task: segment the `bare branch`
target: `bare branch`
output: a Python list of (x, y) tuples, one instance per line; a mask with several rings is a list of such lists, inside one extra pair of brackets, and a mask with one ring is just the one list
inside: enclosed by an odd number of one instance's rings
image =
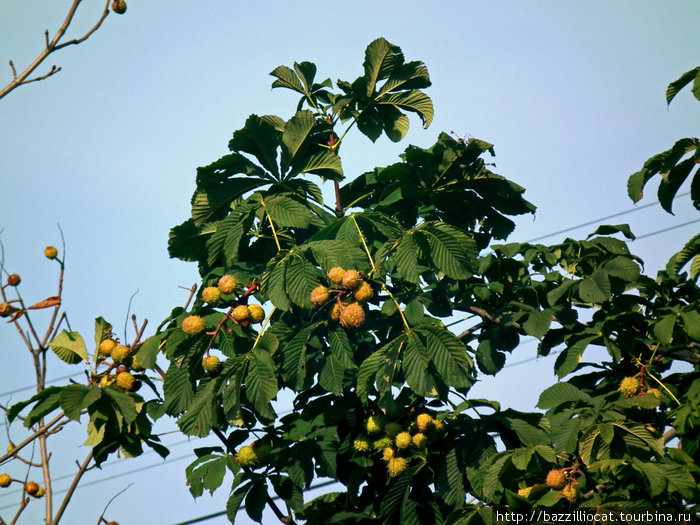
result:
[(86, 471), (89, 463), (92, 459), (94, 453), (90, 450), (75, 476), (70, 486), (55, 517), (51, 523), (53, 525), (57, 525), (59, 522), (68, 504), (71, 499), (76, 488), (80, 480)]
[(47, 424), (43, 426), (33, 434), (18, 445), (13, 448), (11, 452), (9, 452), (0, 458), (0, 464), (1, 464), (14, 457), (18, 452), (37, 438), (45, 433), (58, 423), (66, 414), (62, 411), (57, 417)]
[(12, 521), (10, 525), (15, 525), (17, 522), (17, 520), (28, 504), (29, 502), (29, 497), (25, 497), (23, 501), (15, 516)]
[(43, 75), (30, 79), (29, 78), (48, 56), (66, 46), (80, 44), (89, 38), (93, 33), (99, 29), (106, 18), (109, 14), (109, 8), (110, 0), (107, 0), (102, 14), (96, 24), (86, 33), (82, 37), (61, 43), (60, 42), (74, 18), (75, 13), (82, 0), (74, 0), (63, 23), (52, 40), (49, 39), (49, 33), (47, 29), (45, 32), (45, 48), (33, 62), (18, 76), (13, 61), (9, 61), (13, 72), (13, 80), (4, 88), (0, 92), (0, 99), (1, 99), (19, 86), (42, 80), (47, 78), (59, 72), (61, 68), (54, 65), (49, 72)]

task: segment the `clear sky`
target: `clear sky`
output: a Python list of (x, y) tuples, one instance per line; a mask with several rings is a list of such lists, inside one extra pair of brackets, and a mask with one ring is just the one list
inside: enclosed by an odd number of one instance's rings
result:
[[(391, 164), (409, 143), (429, 147), (441, 131), (474, 136), (495, 144), (497, 172), (527, 187), (526, 197), (538, 206), (537, 218), (521, 217), (512, 239), (523, 241), (635, 207), (626, 196), (626, 179), (650, 156), (670, 147), (679, 138), (698, 135), (700, 106), (687, 89), (667, 109), (664, 93), (668, 83), (700, 63), (700, 6), (696, 1), (592, 0), (584, 2), (534, 1), (272, 2), (129, 0), (125, 16), (110, 15), (101, 29), (86, 42), (53, 54), (39, 71), (46, 72), (54, 62), (64, 69), (53, 78), (18, 89), (0, 101), (0, 229), (8, 270), (23, 275), (23, 295), (31, 302), (54, 294), (55, 268), (42, 256), (44, 245), (61, 243), (56, 223), (60, 223), (68, 242), (65, 302), (72, 327), (91, 341), (94, 317), (101, 316), (122, 327), (130, 296), (136, 292), (131, 311), (150, 320), (151, 332), (173, 306), (183, 304), (187, 294), (178, 288), (198, 282), (195, 265), (167, 259), (168, 229), (188, 218), (195, 171), (226, 153), (228, 140), (250, 113), (291, 116), (297, 99), (289, 92), (270, 89), (270, 70), (305, 59), (317, 63), (320, 78), (352, 80), (361, 73), (365, 46), (380, 35), (402, 48), (407, 60), (423, 60), (431, 73), (435, 118), (428, 131), (413, 116), (408, 137), (396, 146), (382, 137), (373, 148), (364, 136), (349, 137), (342, 150), (345, 173), (350, 177), (379, 165)], [(193, 446), (185, 443), (172, 448), (171, 458), (189, 457), (79, 490), (64, 522), (94, 523), (108, 500), (132, 481), (133, 485), (113, 504), (107, 516), (125, 525), (147, 523), (169, 525), (224, 509), (226, 488), (193, 504), (183, 477)], [(0, 6), (0, 85), (11, 81), (10, 58), (21, 70), (41, 51), (46, 27), (52, 34), (61, 24), (70, 1), (26, 0)], [(519, 409), (532, 409), (539, 391), (555, 381), (550, 361), (508, 367), (499, 380), (477, 385), (474, 395), (493, 398)], [(0, 324), (0, 394), (31, 384), (32, 372), (13, 327)], [(644, 258), (651, 275), (700, 228), (697, 223), (633, 242), (631, 250)], [(639, 236), (697, 218), (687, 196), (675, 203), (675, 218), (652, 206), (607, 222), (628, 222)], [(53, 455), (57, 476), (69, 474), (86, 451), (78, 446), (85, 430), (78, 428)], [(86, 475), (87, 482), (160, 463), (152, 453), (138, 460), (117, 463)], [(103, 2), (91, 0), (82, 5), (69, 34), (77, 37), (99, 17)], [(528, 342), (511, 355), (511, 364), (534, 357), (536, 345)], [(0, 513), (6, 520), (18, 497), (1, 493)], [(73, 372), (53, 359), (49, 379)], [(594, 230), (593, 226), (568, 233), (581, 238)], [(181, 434), (163, 436), (167, 443), (183, 442)], [(36, 524), (38, 515), (29, 510), (23, 522)], [(654, 202), (653, 186), (641, 204)], [(0, 451), (8, 437), (0, 427)], [(13, 393), (12, 403), (29, 393)], [(12, 438), (18, 440), (22, 433), (13, 427)], [(222, 517), (205, 523), (227, 523)], [(70, 481), (57, 481), (59, 491)], [(563, 234), (544, 240), (555, 243)]]

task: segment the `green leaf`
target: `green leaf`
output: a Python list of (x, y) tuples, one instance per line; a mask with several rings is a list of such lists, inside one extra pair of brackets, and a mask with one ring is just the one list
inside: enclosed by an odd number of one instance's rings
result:
[(322, 322), (320, 322), (305, 327), (300, 331), (285, 345), (282, 348), (281, 354), (283, 359), (283, 366), (285, 373), (285, 381), (289, 387), (299, 392), (303, 387), (306, 376), (306, 349), (309, 339)]
[(276, 226), (295, 228), (306, 228), (310, 225), (311, 214), (307, 206), (288, 196), (279, 194), (268, 197), (264, 201), (264, 207), (267, 212)]
[(598, 304), (603, 302), (610, 298), (611, 288), (607, 272), (600, 270), (596, 270), (591, 277), (586, 277), (580, 281), (578, 293), (582, 301), (590, 303)]
[(499, 350), (493, 342), (489, 339), (483, 339), (479, 344), (477, 349), (476, 358), (479, 367), (485, 374), (494, 375), (504, 367), (506, 359), (505, 353)]
[(231, 523), (235, 523), (236, 517), (243, 501), (251, 487), (253, 483), (247, 483), (236, 488), (227, 500), (226, 509), (226, 515)]
[(632, 232), (628, 224), (620, 224), (616, 225), (601, 225), (591, 234), (586, 238), (590, 238), (595, 235), (611, 235), (617, 233), (621, 233), (627, 238), (633, 240), (636, 238)]
[(555, 371), (560, 379), (577, 369), (583, 353), (589, 344), (598, 337), (598, 335), (594, 335), (581, 338), (569, 347), (559, 354), (555, 363)]
[(420, 91), (416, 90), (406, 92), (390, 93), (377, 100), (377, 104), (381, 107), (383, 105), (388, 105), (405, 110), (411, 111), (417, 113), (421, 119), (425, 129), (429, 126), (432, 121), (434, 114), (434, 110), (432, 100), (426, 95)]
[(679, 78), (675, 81), (669, 84), (667, 88), (666, 95), (667, 104), (670, 105), (671, 102), (675, 97), (679, 91), (691, 82), (694, 81), (693, 93), (700, 101), (700, 95), (698, 85), (700, 85), (700, 67), (695, 68), (686, 72)]
[(465, 279), (471, 276), (470, 269), (474, 268), (476, 264), (477, 247), (475, 242), (458, 229), (440, 222), (427, 222), (414, 231), (426, 237), (430, 250), (429, 255), (434, 265), (448, 276), (457, 279)]
[(673, 215), (672, 204), (678, 190), (688, 177), (691, 172), (696, 166), (695, 159), (691, 157), (679, 163), (670, 169), (667, 175), (661, 182), (658, 189), (658, 200), (664, 210)]
[(138, 347), (139, 349), (135, 355), (138, 361), (139, 365), (146, 369), (153, 369), (155, 366), (160, 346), (164, 338), (164, 334), (157, 334), (143, 341), (143, 344)]
[(246, 511), (251, 518), (258, 523), (262, 523), (262, 515), (268, 499), (268, 494), (265, 482), (264, 481), (260, 483), (257, 483), (252, 486), (245, 499), (245, 507)]
[(293, 303), (310, 309), (313, 305), (310, 299), (310, 294), (319, 284), (315, 266), (306, 259), (297, 255), (291, 256), (286, 271), (286, 290), (290, 299)]
[(574, 280), (568, 279), (564, 279), (562, 284), (547, 293), (547, 300), (550, 306), (555, 306), (559, 301), (567, 292), (572, 286), (578, 282)]
[(414, 61), (404, 64), (400, 69), (394, 70), (378, 92), (376, 98), (379, 99), (386, 93), (396, 91), (410, 89), (420, 89), (429, 87), (431, 84), (427, 68), (423, 62)]
[(94, 337), (96, 348), (98, 348), (103, 339), (107, 338), (111, 333), (112, 325), (106, 321), (105, 321), (101, 316), (95, 319), (95, 333)]
[(363, 65), (365, 73), (366, 85), (366, 96), (371, 97), (374, 92), (377, 82), (390, 76), (390, 74), (399, 69), (404, 64), (404, 57), (399, 47), (389, 43), (383, 38), (378, 38), (368, 45), (365, 52), (365, 60)]
[(428, 372), (428, 366), (430, 359), (427, 349), (415, 332), (410, 332), (407, 339), (407, 344), (403, 354), (402, 368), (406, 377), (406, 382), (413, 391), (420, 396), (436, 397), (438, 394), (432, 375)]
[(70, 364), (76, 364), (82, 360), (88, 364), (88, 355), (84, 340), (78, 332), (69, 332), (65, 330), (57, 335), (49, 345), (54, 352), (61, 360)]
[(212, 380), (204, 384), (201, 383), (193, 399), (184, 415), (180, 417), (177, 421), (178, 426), (183, 434), (190, 436), (205, 437), (209, 435), (213, 426), (216, 424), (216, 415), (215, 406), (213, 402), (217, 385), (216, 381)]
[(662, 345), (668, 345), (672, 342), (673, 336), (673, 332), (678, 316), (674, 313), (665, 316), (659, 321), (655, 323), (653, 330), (654, 335)]
[(469, 388), (473, 382), (472, 371), (473, 365), (467, 354), (465, 345), (451, 332), (445, 328), (429, 325), (419, 328), (421, 333), (425, 334), (428, 353), (441, 379), (449, 386), (456, 388)]
[(685, 330), (689, 337), (690, 337), (696, 341), (700, 341), (700, 312), (693, 310), (689, 310), (691, 311), (681, 312), (681, 317), (683, 324)]
[(280, 87), (290, 89), (304, 95), (306, 91), (299, 78), (292, 69), (286, 66), (278, 66), (269, 74), (277, 78), (272, 84), (272, 88), (276, 88)]
[(554, 385), (548, 388), (541, 393), (536, 407), (545, 410), (555, 408), (565, 403), (582, 401), (586, 403), (591, 403), (591, 397), (580, 389), (569, 383), (562, 382)]
[(316, 120), (312, 112), (308, 110), (299, 111), (286, 123), (284, 132), (282, 135), (282, 144), (283, 148), (282, 161), (283, 170), (292, 164), (297, 156), (302, 150), (302, 148), (310, 137), (316, 124)]
[(333, 181), (340, 182), (343, 178), (343, 171), (340, 157), (328, 150), (322, 150), (311, 154), (304, 158), (302, 162), (295, 164), (295, 171), (299, 173), (311, 173)]
[(248, 362), (248, 369), (245, 380), (246, 388), (246, 394), (256, 410), (262, 414), (269, 414), (269, 402), (277, 395), (278, 389), (277, 379), (275, 373), (275, 366), (268, 351), (258, 348), (254, 348), (251, 353), (251, 357)]
[(635, 281), (640, 276), (640, 269), (638, 264), (628, 257), (622, 256), (617, 256), (603, 264), (602, 269), (606, 271), (611, 276), (619, 278), (629, 282)]
[(43, 391), (41, 396), (35, 395), (32, 399), (39, 400), (27, 415), (24, 422), (24, 426), (28, 428), (41, 420), (45, 416), (59, 407), (61, 401), (63, 388), (57, 387), (50, 388)]
[(540, 339), (547, 333), (552, 321), (552, 309), (544, 309), (546, 310), (531, 312), (527, 320), (522, 326), (527, 334)]
[(126, 393), (120, 392), (113, 388), (103, 389), (103, 393), (110, 397), (116, 410), (122, 415), (126, 423), (129, 424), (135, 421), (138, 414), (136, 406), (133, 397)]
[[(82, 409), (88, 407), (83, 403), (88, 393), (97, 392), (97, 396), (100, 397), (100, 389), (96, 387), (90, 388), (84, 385), (73, 384), (63, 387), (61, 392), (60, 405), (68, 418), (74, 421), (79, 421)], [(93, 402), (96, 400), (94, 393), (89, 401)]]
[(236, 131), (229, 143), (229, 147), (232, 151), (248, 153), (256, 157), (263, 167), (274, 175), (279, 176), (279, 170), (277, 164), (277, 146), (280, 142), (279, 138), (280, 134), (269, 121), (256, 115), (250, 115), (246, 121), (244, 128)]
[(269, 261), (266, 269), (261, 278), (261, 295), (267, 300), (271, 301), (275, 307), (281, 310), (289, 310), (291, 306), (286, 290), (286, 270), (289, 258), (288, 252), (281, 252)]
[(180, 368), (172, 361), (166, 373), (163, 389), (164, 393), (165, 407), (168, 414), (177, 415), (183, 412), (187, 409), (194, 398), (194, 385), (189, 370), (184, 367)]

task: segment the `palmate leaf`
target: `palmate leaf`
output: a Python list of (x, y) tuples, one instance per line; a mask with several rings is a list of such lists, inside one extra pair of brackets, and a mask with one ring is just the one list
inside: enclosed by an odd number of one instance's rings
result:
[(264, 209), (269, 215), (276, 226), (295, 228), (306, 228), (310, 225), (311, 214), (307, 206), (299, 202), (288, 195), (282, 194), (277, 194), (265, 198), (263, 202)]
[(378, 38), (368, 45), (365, 52), (365, 60), (363, 65), (365, 73), (364, 78), (366, 81), (366, 96), (369, 97), (374, 93), (377, 82), (388, 77), (402, 66), (404, 62), (404, 57), (399, 47), (391, 44), (383, 38)]
[(293, 303), (310, 309), (313, 305), (310, 299), (311, 291), (318, 286), (318, 279), (315, 266), (304, 257), (295, 254), (290, 257), (286, 271), (286, 289), (289, 297)]
[(244, 128), (236, 131), (229, 143), (229, 149), (235, 152), (241, 152), (250, 154), (256, 157), (262, 167), (279, 178), (279, 170), (277, 164), (277, 148), (280, 141), (280, 132), (270, 123), (269, 119), (262, 118), (256, 115), (250, 115), (246, 121)]
[(184, 261), (198, 261), (207, 257), (207, 252), (205, 248), (205, 244), (208, 237), (216, 231), (216, 224), (212, 223), (207, 223), (197, 227), (192, 219), (189, 219), (181, 224), (172, 228), (169, 233), (168, 250), (170, 257), (174, 258), (178, 258)]
[(309, 338), (313, 335), (314, 331), (325, 322), (318, 322), (305, 327), (296, 334), (287, 344), (283, 345), (281, 353), (286, 384), (295, 391), (299, 391), (303, 388), (306, 375), (306, 349)]
[(316, 125), (316, 120), (312, 112), (308, 110), (299, 111), (286, 123), (284, 132), (282, 135), (282, 158), (281, 162), (284, 172), (294, 161), (296, 156), (301, 152), (303, 147), (308, 144), (307, 142), (310, 137)]
[(379, 107), (386, 105), (417, 113), (421, 119), (425, 129), (429, 126), (432, 121), (434, 114), (434, 110), (432, 100), (426, 95), (420, 91), (416, 90), (412, 90), (407, 92), (389, 93), (376, 100)]
[(579, 339), (574, 343), (559, 354), (555, 363), (555, 371), (560, 379), (572, 372), (577, 368), (581, 360), (581, 356), (589, 344), (594, 340), (598, 338), (598, 334), (591, 336), (583, 337)]
[(588, 394), (571, 384), (562, 382), (554, 385), (548, 388), (541, 393), (537, 404), (538, 408), (545, 410), (556, 408), (565, 403), (573, 403), (581, 401), (587, 403), (591, 401), (591, 398)]
[(670, 105), (671, 101), (674, 99), (678, 92), (691, 82), (694, 82), (693, 93), (698, 100), (700, 100), (700, 67), (697, 67), (686, 72), (679, 78), (675, 81), (669, 84), (667, 88), (666, 95), (667, 104)]
[(406, 348), (403, 352), (402, 367), (408, 385), (416, 394), (426, 397), (437, 397), (438, 393), (432, 375), (428, 369), (430, 361), (428, 351), (423, 343), (415, 332), (408, 333)]
[(386, 344), (363, 361), (359, 369), (357, 377), (357, 394), (365, 403), (371, 391), (374, 384), (377, 386), (377, 390), (381, 393), (387, 391), (390, 387), (397, 369), (399, 351), (406, 342), (406, 335), (403, 334)]
[(279, 66), (269, 74), (277, 78), (272, 84), (272, 88), (276, 88), (280, 87), (290, 89), (304, 95), (307, 91), (302, 84), (301, 80), (293, 70), (286, 66)]
[(216, 423), (216, 415), (215, 406), (212, 402), (216, 388), (216, 381), (211, 380), (202, 385), (203, 381), (198, 388), (193, 400), (189, 405), (185, 414), (178, 419), (177, 424), (181, 431), (186, 435), (202, 437), (206, 437), (210, 433), (212, 428)]
[(460, 230), (452, 226), (439, 222), (430, 221), (423, 224), (414, 230), (415, 234), (425, 239), (430, 250), (422, 255), (430, 259), (435, 267), (450, 277), (456, 279), (466, 279), (472, 275), (471, 271), (475, 268), (476, 264), (477, 247), (475, 242)]
[(249, 191), (257, 189), (272, 182), (273, 181), (255, 177), (235, 177), (209, 188), (201, 190), (196, 190), (192, 199), (192, 218), (196, 226), (200, 226), (205, 223), (210, 221), (223, 219), (231, 210), (231, 203), (236, 199), (242, 196)]
[(667, 263), (666, 270), (669, 274), (677, 275), (680, 271), (689, 261), (693, 260), (690, 273), (691, 275), (691, 279), (695, 279), (700, 271), (700, 267), (694, 273), (692, 266), (700, 263), (700, 262), (696, 263), (695, 261), (700, 261), (700, 233), (691, 238), (685, 245), (682, 250), (671, 257)]
[(659, 202), (664, 210), (673, 215), (672, 204), (678, 190), (692, 172), (696, 165), (695, 159), (691, 157), (682, 161), (673, 167), (663, 179), (660, 184), (657, 193)]
[(167, 370), (163, 388), (164, 392), (165, 406), (166, 412), (171, 415), (179, 415), (187, 410), (195, 396), (195, 390), (194, 383), (189, 371), (186, 367), (180, 368), (175, 363), (171, 363)]
[(358, 268), (366, 265), (366, 253), (359, 247), (340, 240), (331, 239), (333, 240), (311, 241), (300, 247), (300, 249), (310, 248), (314, 258), (324, 271), (327, 271), (334, 267), (351, 268)]
[(386, 93), (402, 90), (413, 90), (426, 88), (431, 85), (427, 68), (423, 62), (416, 61), (405, 64), (399, 68), (393, 71), (377, 93), (377, 100)]
[(321, 150), (304, 157), (302, 162), (295, 164), (294, 168), (294, 172), (299, 173), (308, 173), (320, 176), (320, 177), (338, 182), (343, 181), (343, 171), (340, 157), (328, 150)]
[(453, 388), (467, 388), (471, 386), (474, 380), (473, 373), (473, 364), (467, 354), (465, 345), (446, 328), (430, 325), (426, 325), (414, 330), (425, 337), (426, 347), (431, 360), (442, 381)]

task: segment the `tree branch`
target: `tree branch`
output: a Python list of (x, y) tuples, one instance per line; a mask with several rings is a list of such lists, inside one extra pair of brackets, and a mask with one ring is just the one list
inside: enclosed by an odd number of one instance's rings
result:
[(62, 411), (59, 415), (50, 422), (42, 427), (33, 434), (18, 445), (13, 448), (11, 452), (9, 452), (0, 458), (0, 464), (1, 464), (15, 456), (18, 452), (35, 439), (41, 435), (45, 433), (52, 427), (58, 423), (66, 414)]
[(71, 23), (78, 7), (82, 0), (74, 0), (63, 23), (52, 40), (49, 42), (48, 29), (45, 33), (45, 48), (33, 62), (27, 67), (25, 71), (18, 75), (14, 63), (10, 60), (10, 65), (13, 75), (13, 79), (5, 88), (0, 91), (0, 99), (1, 99), (19, 86), (43, 80), (59, 72), (61, 68), (53, 65), (50, 71), (44, 75), (29, 79), (30, 75), (43, 63), (46, 58), (54, 52), (66, 46), (80, 44), (89, 38), (93, 33), (99, 29), (106, 18), (109, 14), (109, 8), (110, 0), (106, 1), (104, 10), (101, 16), (95, 25), (82, 37), (61, 43), (60, 42)]
[(93, 454), (92, 450), (90, 450), (75, 476), (71, 484), (55, 517), (51, 523), (53, 525), (57, 525), (59, 522), (80, 480), (87, 469), (88, 464), (92, 460)]

